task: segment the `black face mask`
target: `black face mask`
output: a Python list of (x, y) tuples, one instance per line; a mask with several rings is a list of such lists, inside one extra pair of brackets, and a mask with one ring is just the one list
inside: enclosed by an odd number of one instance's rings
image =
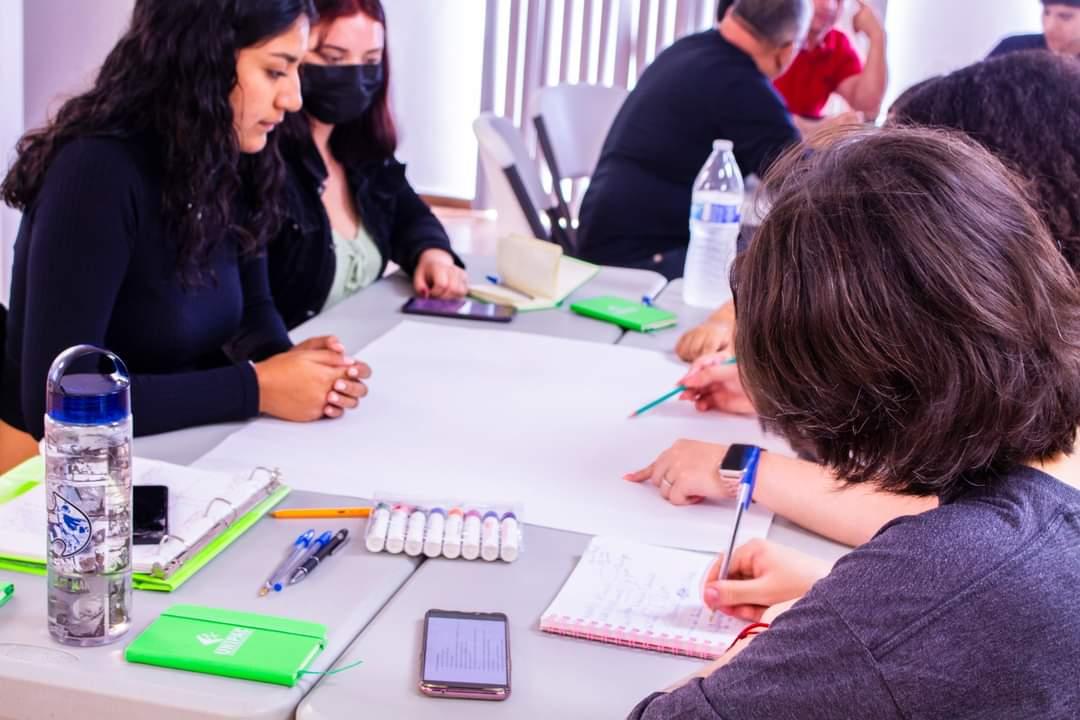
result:
[(379, 63), (358, 65), (324, 65), (306, 64), (301, 67), (300, 72), (303, 109), (322, 122), (329, 124), (343, 124), (359, 119), (371, 105), (374, 95), (383, 85), (383, 65)]

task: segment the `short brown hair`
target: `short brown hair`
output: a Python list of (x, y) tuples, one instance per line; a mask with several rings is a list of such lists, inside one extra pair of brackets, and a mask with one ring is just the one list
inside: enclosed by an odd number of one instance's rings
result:
[(737, 307), (736, 353), (745, 386), (766, 423), (800, 445), (808, 445), (847, 482), (874, 482), (893, 492), (950, 496), (969, 483), (985, 484), (1017, 464), (1072, 451), (1080, 418), (1080, 286), (1010, 172), (986, 150), (960, 135), (930, 129), (896, 128), (843, 133), (817, 153), (795, 150), (776, 163), (765, 183), (774, 205), (732, 275)]

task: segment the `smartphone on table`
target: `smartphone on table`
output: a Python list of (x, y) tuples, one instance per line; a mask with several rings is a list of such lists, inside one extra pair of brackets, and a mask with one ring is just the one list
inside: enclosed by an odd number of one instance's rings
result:
[(163, 485), (134, 485), (133, 490), (133, 504), (134, 508), (132, 534), (134, 544), (158, 544), (168, 534), (168, 487)]
[(502, 613), (481, 613), (440, 610), (429, 610), (424, 617), (423, 639), (420, 661), (420, 691), (428, 696), (490, 700), (505, 700), (510, 694), (510, 664), (508, 617)]
[(402, 312), (409, 314), (457, 318), (493, 322), (510, 322), (516, 313), (516, 309), (511, 306), (500, 305), (477, 301), (466, 298), (457, 300), (436, 299), (432, 298), (411, 298), (402, 308)]

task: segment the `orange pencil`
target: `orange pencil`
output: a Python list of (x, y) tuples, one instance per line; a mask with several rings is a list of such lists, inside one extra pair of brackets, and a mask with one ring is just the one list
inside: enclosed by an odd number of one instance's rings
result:
[(330, 518), (349, 517), (368, 518), (371, 512), (371, 507), (345, 507), (341, 508), (303, 508), (276, 510), (271, 513), (271, 517), (283, 519), (307, 519)]

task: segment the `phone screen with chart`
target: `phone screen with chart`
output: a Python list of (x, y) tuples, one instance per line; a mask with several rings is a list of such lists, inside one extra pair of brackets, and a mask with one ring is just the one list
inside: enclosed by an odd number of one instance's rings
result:
[(425, 618), (424, 654), (422, 660), (422, 678), (424, 682), (463, 686), (507, 687), (509, 683), (509, 670), (506, 616), (501, 614), (477, 614), (430, 611)]

